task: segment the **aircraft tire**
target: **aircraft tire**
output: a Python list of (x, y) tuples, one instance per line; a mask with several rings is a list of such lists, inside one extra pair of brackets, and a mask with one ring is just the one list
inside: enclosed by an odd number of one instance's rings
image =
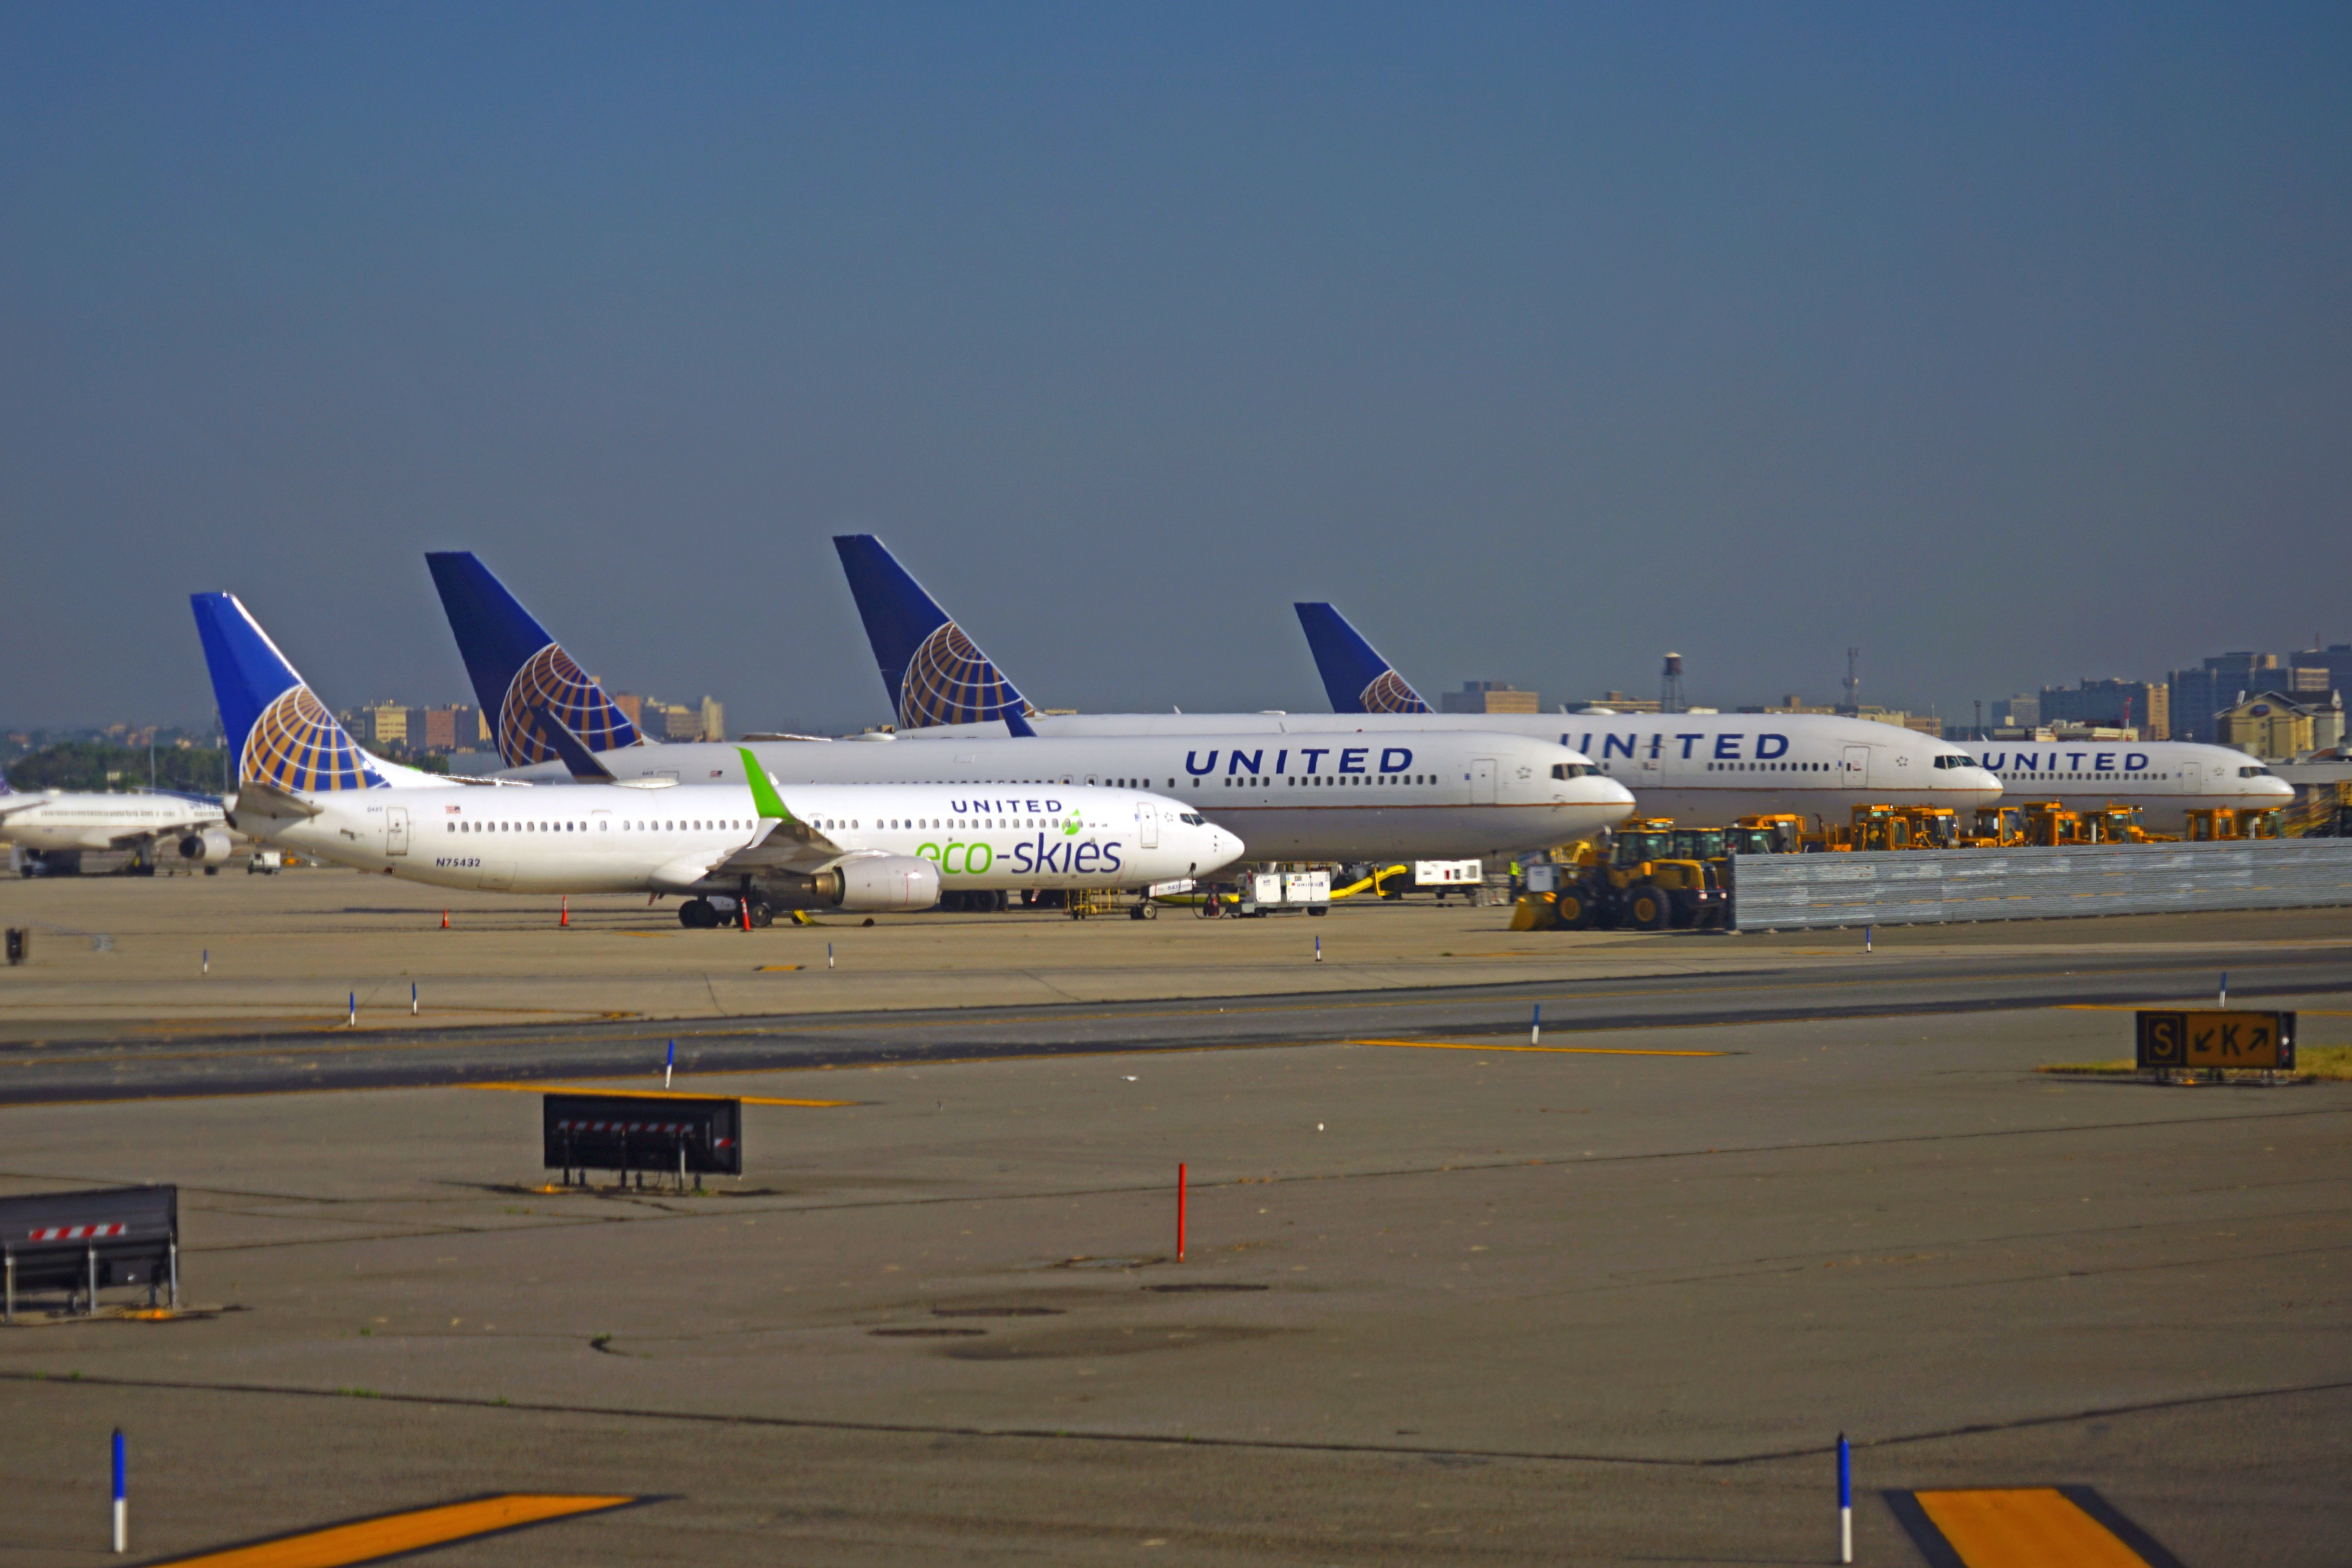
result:
[(688, 929), (706, 930), (715, 929), (719, 922), (715, 908), (706, 899), (697, 898), (686, 901), (678, 908), (680, 924)]

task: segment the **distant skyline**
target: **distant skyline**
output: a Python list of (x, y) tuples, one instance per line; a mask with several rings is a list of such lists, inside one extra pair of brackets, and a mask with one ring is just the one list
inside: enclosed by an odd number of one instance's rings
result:
[(2154, 679), (2217, 651), (2352, 641), (2343, 558), (2352, 462), (2352, 15), (2340, 6), (1191, 6), (36, 5), (0, 5), (0, 626), (6, 725), (195, 721), (212, 707), (185, 595), (236, 591), (331, 705), (461, 700), (467, 688), (421, 559), (426, 549), (475, 549), (587, 665), (617, 689), (726, 702), (732, 727), (855, 729), (888, 713), (828, 536), (878, 532), (1040, 705), (1103, 710), (1324, 708), (1291, 602), (1333, 601), (1427, 694), (1490, 678), (1562, 699), (1652, 694), (1669, 647), (1705, 706), (1837, 697), (1848, 645), (1864, 648), (1864, 700), (1969, 721), (1973, 703), (2092, 675)]

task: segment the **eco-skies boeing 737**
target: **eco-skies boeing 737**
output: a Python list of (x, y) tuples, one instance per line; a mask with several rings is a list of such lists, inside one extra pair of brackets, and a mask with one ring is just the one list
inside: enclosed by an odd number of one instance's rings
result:
[[(1294, 742), (1256, 733), (1050, 738), (1026, 735), (1025, 702), (926, 595), (888, 628), (894, 700), (905, 710), (974, 715), (1024, 730), (947, 746), (898, 744), (888, 736), (746, 742), (766, 770), (782, 783), (942, 784), (981, 820), (1033, 821), (1020, 805), (1044, 785), (1066, 790), (1094, 786), (1132, 792), (1138, 842), (1167, 807), (1151, 802), (1156, 793), (1245, 840), (1254, 859), (1342, 860), (1504, 854), (1591, 836), (1630, 814), (1633, 795), (1594, 772), (1587, 758), (1547, 740), (1471, 731), (1391, 738), (1382, 745), (1343, 737)], [(551, 757), (539, 737), (617, 735), (626, 720), (509, 592), (469, 552), (439, 552), (427, 558), (483, 711), (491, 714), (509, 777), (722, 782), (742, 777), (738, 746), (709, 743), (582, 746), (573, 759)], [(950, 895), (965, 884), (942, 862)], [(551, 718), (528, 732), (535, 713)]]
[[(777, 907), (881, 910), (925, 909), (938, 901), (943, 871), (980, 888), (1141, 886), (1210, 871), (1239, 856), (1240, 841), (1171, 802), (1156, 799), (1152, 841), (1135, 843), (1130, 795), (1082, 788), (1039, 790), (1019, 801), (992, 800), (984, 826), (940, 788), (855, 785), (782, 789), (740, 752), (737, 784), (687, 785), (651, 776), (625, 784), (545, 788), (474, 784), (400, 767), (359, 748), (233, 595), (196, 595), (192, 601), (240, 784), (229, 807), (234, 825), (259, 840), (343, 865), (437, 886), (533, 892), (645, 891), (691, 895), (679, 918), (690, 927), (718, 923), (712, 894), (740, 902), (750, 924), (766, 924)], [(572, 731), (551, 725), (557, 747), (584, 757)]]

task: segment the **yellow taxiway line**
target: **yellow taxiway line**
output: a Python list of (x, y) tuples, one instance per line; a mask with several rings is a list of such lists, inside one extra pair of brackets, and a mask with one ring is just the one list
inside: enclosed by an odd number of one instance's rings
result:
[(1970, 1568), (2042, 1568), (2048, 1564), (2066, 1564), (2070, 1568), (2148, 1568), (2147, 1561), (2056, 1488), (1915, 1491), (1913, 1497), (1959, 1560)]
[(478, 1082), (455, 1086), (478, 1090), (584, 1094), (613, 1098), (632, 1098), (654, 1100), (704, 1100), (715, 1098), (737, 1099), (741, 1104), (803, 1108), (850, 1108), (861, 1103), (856, 1100), (714, 1095), (669, 1090), (633, 1090), (551, 1083), (500, 1082)]
[(612, 1510), (638, 1501), (635, 1496), (503, 1494), (440, 1506), (384, 1515), (173, 1560), (153, 1568), (341, 1568), (583, 1514)]

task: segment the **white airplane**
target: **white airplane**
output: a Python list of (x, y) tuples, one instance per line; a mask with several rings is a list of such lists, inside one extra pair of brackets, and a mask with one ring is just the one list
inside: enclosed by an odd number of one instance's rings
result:
[(137, 794), (46, 791), (18, 794), (0, 775), (0, 837), (20, 851), (27, 876), (78, 873), (83, 852), (113, 849), (157, 849), (168, 841), (180, 858), (191, 865), (216, 865), (226, 860), (233, 847), (222, 807), (216, 800), (161, 791)]
[(2295, 798), (2294, 786), (2242, 751), (2207, 743), (2163, 742), (1996, 741), (1978, 743), (1977, 757), (2003, 783), (2012, 800), (2056, 800), (2071, 810), (2094, 811), (2114, 803), (2139, 806), (2144, 826), (2159, 832), (2184, 833), (2189, 811), (2221, 807), (2266, 811), (2284, 807)]
[[(690, 785), (667, 778), (553, 788), (472, 784), (396, 767), (356, 745), (233, 595), (215, 593), (192, 600), (226, 731), (238, 756), (238, 788), (228, 807), (234, 826), (262, 842), (353, 868), (436, 886), (532, 892), (640, 891), (691, 895), (679, 916), (688, 927), (718, 924), (713, 894), (740, 902), (751, 924), (767, 924), (778, 907), (883, 911), (930, 908), (949, 882), (960, 889), (1137, 888), (1206, 874), (1239, 858), (1242, 842), (1174, 801), (1140, 792), (1056, 787), (976, 794), (867, 784), (792, 790), (792, 804), (746, 751), (738, 750), (735, 784)], [(557, 726), (559, 748), (583, 756), (575, 735)]]
[[(1631, 815), (1634, 797), (1580, 754), (1550, 740), (1466, 730), (1369, 741), (1310, 735), (1298, 742), (1255, 732), (1049, 738), (1024, 734), (976, 736), (954, 745), (901, 744), (880, 733), (832, 743), (814, 738), (747, 742), (763, 768), (782, 784), (888, 783), (950, 786), (951, 801), (1025, 798), (1034, 787), (1098, 788), (1167, 795), (1247, 842), (1252, 858), (1269, 861), (1495, 857), (1591, 837)], [(610, 699), (475, 558), (452, 552), (428, 558), (460, 649), (512, 778), (739, 783), (743, 777), (739, 746), (712, 743), (642, 744)], [(911, 679), (949, 711), (983, 711), (1020, 721), (1022, 700), (975, 649), (933, 639)]]
[[(1948, 805), (1966, 816), (2001, 797), (2001, 784), (1963, 750), (1896, 726), (1833, 715), (1440, 715), (1328, 605), (1299, 605), (1299, 613), (1335, 710), (1329, 714), (1266, 713), (1043, 715), (1031, 709), (1002, 672), (877, 539), (852, 534), (834, 541), (899, 719), (900, 739), (965, 743), (1009, 730), (1045, 738), (1274, 736), (1295, 747), (1339, 733), (1360, 734), (1383, 745), (1444, 745), (1448, 736), (1507, 734), (1568, 747), (1635, 794), (1641, 814), (1703, 824), (1728, 823), (1740, 816), (1790, 813), (1843, 823), (1855, 804)], [(980, 700), (955, 700), (956, 693), (978, 693)], [(1252, 831), (1253, 847), (1264, 847), (1265, 835)]]
[[(2147, 826), (2160, 831), (2183, 832), (2189, 808), (2222, 806), (2273, 809), (2293, 800), (2293, 787), (2232, 748), (2189, 742), (1987, 744), (1973, 752), (1889, 725), (1832, 715), (1619, 715), (1594, 713), (1519, 717), (1512, 727), (1571, 736), (1614, 773), (1633, 780), (1644, 803), (1661, 801), (1660, 814), (1722, 821), (1727, 810), (1838, 812), (1870, 802), (1978, 806), (1987, 776), (2012, 798), (2057, 799), (2071, 809), (2095, 810), (2112, 803), (2138, 805)], [(1400, 674), (1328, 603), (1295, 606), (1335, 708), (1373, 713), (1421, 710), (1423, 721), (1463, 721), (1466, 716), (1433, 716)], [(1729, 806), (1734, 798), (1777, 792), (1801, 796), (1811, 790), (1832, 805)]]

